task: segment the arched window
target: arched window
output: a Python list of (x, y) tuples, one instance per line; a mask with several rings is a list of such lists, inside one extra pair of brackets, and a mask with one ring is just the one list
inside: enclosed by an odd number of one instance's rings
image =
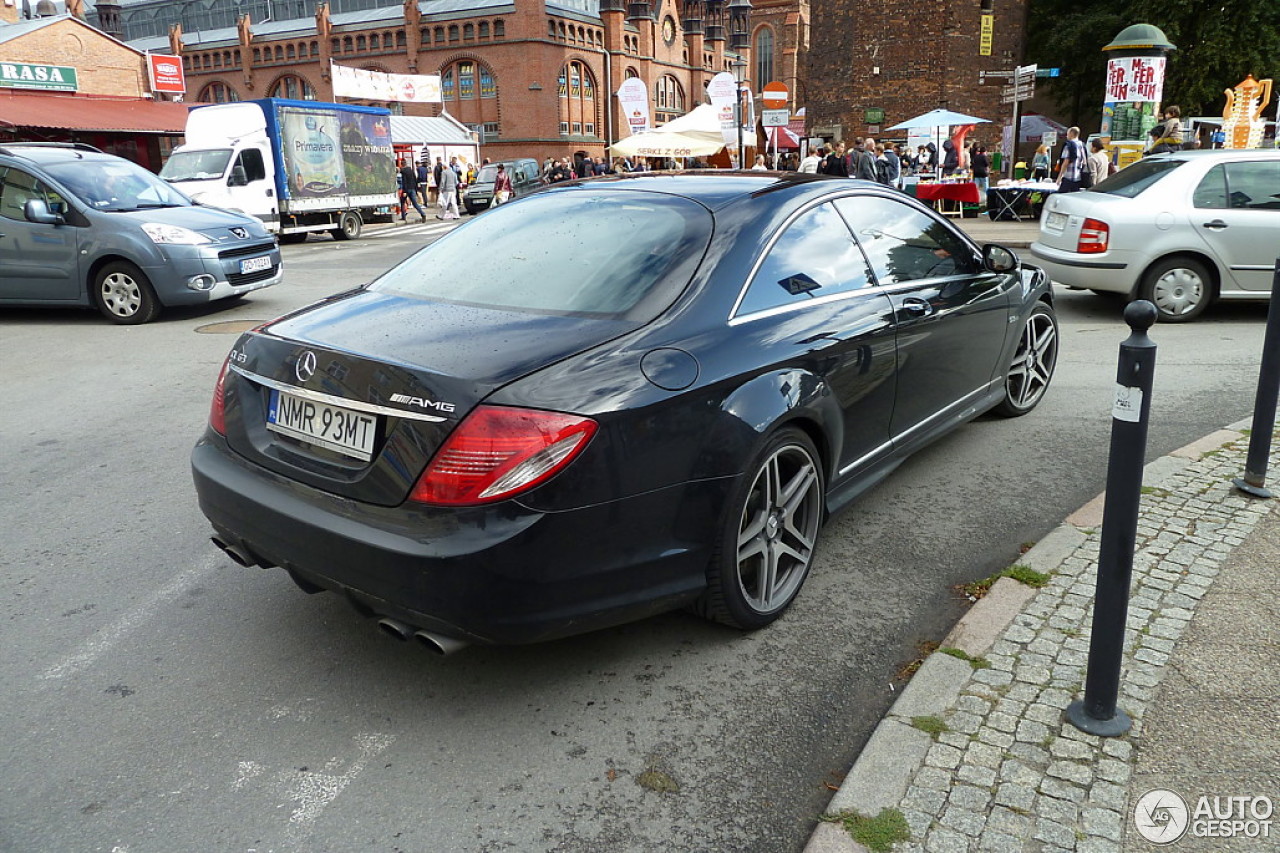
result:
[(356, 38), (356, 51), (365, 51), (367, 48), (367, 37), (363, 35), (358, 35)]
[(496, 20), (494, 23), (494, 34), (495, 38), (500, 38), (505, 37), (505, 24), (504, 20)]
[(313, 87), (305, 80), (295, 75), (286, 75), (278, 79), (271, 89), (268, 96), (275, 98), (283, 98), (299, 100), (317, 100), (317, 94)]
[(757, 89), (775, 80), (775, 66), (774, 62), (775, 42), (773, 30), (765, 25), (757, 31), (753, 53), (755, 60), (755, 80)]
[(475, 36), (474, 25), (471, 23), (465, 23), (463, 30), (463, 36), (464, 40), (474, 40)]
[(458, 25), (450, 25), (448, 28), (448, 38), (449, 42), (457, 42), (459, 39), (459, 29)]
[(464, 58), (455, 61), (441, 70), (441, 94), (444, 110), (468, 126), (484, 126), (486, 136), (499, 134), (498, 124), (498, 88), (491, 69), (474, 59)]
[(562, 68), (558, 76), (557, 87), (560, 100), (559, 124), (562, 135), (595, 137), (597, 133), (597, 119), (598, 107), (593, 73), (588, 65), (575, 59)]
[(286, 55), (287, 59), (292, 60), (296, 59), (295, 45), (289, 44), (286, 49)]
[(660, 77), (655, 88), (655, 122), (661, 124), (685, 114), (685, 102), (683, 90), (678, 81), (670, 75)]
[(478, 32), (479, 38), (484, 39), (490, 38), (490, 24), (487, 22), (481, 22), (478, 26)]
[(370, 35), (369, 48), (372, 50), (379, 50), (381, 46), (381, 42), (380, 35), (376, 33)]
[(205, 103), (232, 103), (240, 100), (238, 93), (232, 88), (221, 82), (213, 82), (202, 88), (196, 100)]

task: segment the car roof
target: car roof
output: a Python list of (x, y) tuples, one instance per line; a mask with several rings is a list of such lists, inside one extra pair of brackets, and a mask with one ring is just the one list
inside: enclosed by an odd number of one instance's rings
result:
[(1156, 156), (1168, 159), (1186, 160), (1209, 159), (1217, 159), (1228, 160), (1237, 159), (1280, 158), (1280, 149), (1252, 148), (1248, 149), (1193, 149), (1170, 152)]
[(620, 190), (639, 190), (668, 193), (689, 198), (714, 211), (745, 198), (773, 192), (788, 192), (802, 193), (805, 188), (816, 191), (833, 189), (832, 181), (843, 181), (851, 185), (857, 183), (872, 187), (880, 186), (870, 182), (858, 182), (827, 176), (793, 172), (744, 171), (708, 169), (673, 172), (647, 172), (610, 175), (589, 179), (583, 179), (550, 186), (549, 190), (578, 188)]
[(23, 158), (41, 164), (53, 163), (74, 160), (88, 160), (105, 161), (121, 159), (84, 144), (74, 143), (55, 143), (51, 144), (31, 143), (0, 143), (0, 154)]

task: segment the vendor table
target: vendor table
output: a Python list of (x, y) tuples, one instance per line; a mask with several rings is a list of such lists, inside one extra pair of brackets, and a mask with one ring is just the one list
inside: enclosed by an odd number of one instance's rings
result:
[(1024, 219), (1039, 220), (1043, 205), (1048, 196), (1057, 191), (1056, 183), (1039, 183), (1034, 185), (1020, 186), (992, 187), (988, 189), (987, 197), (988, 215), (993, 220), (1009, 220), (1020, 221)]
[[(963, 204), (980, 204), (982, 200), (976, 184), (970, 180), (961, 182), (933, 182), (916, 184), (916, 196), (920, 201), (933, 202), (940, 212), (960, 214)], [(955, 210), (951, 211), (946, 210), (942, 204), (947, 201), (956, 202)]]

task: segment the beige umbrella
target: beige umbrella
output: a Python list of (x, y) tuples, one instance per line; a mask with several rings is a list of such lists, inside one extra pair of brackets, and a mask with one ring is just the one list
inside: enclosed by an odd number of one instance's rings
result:
[(725, 147), (716, 110), (710, 104), (703, 104), (689, 113), (650, 131), (633, 135), (613, 143), (610, 147), (611, 157), (660, 157), (673, 158), (706, 156), (716, 153)]

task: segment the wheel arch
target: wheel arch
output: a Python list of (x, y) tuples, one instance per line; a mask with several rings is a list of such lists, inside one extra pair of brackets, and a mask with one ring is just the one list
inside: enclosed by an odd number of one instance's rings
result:
[(103, 267), (113, 263), (121, 262), (129, 264), (138, 269), (141, 274), (152, 284), (152, 289), (155, 293), (157, 301), (164, 307), (165, 303), (159, 292), (155, 287), (142, 264), (133, 258), (117, 252), (112, 252), (100, 256), (92, 260), (86, 270), (83, 280), (83, 296), (91, 307), (97, 305), (94, 291), (94, 283)]
[(1144, 285), (1153, 269), (1162, 263), (1178, 258), (1186, 258), (1202, 263), (1211, 274), (1209, 301), (1216, 300), (1221, 288), (1223, 274), (1216, 260), (1202, 251), (1193, 249), (1180, 249), (1166, 252), (1152, 259), (1143, 269), (1140, 275), (1136, 277), (1136, 281), (1132, 290), (1129, 295), (1130, 300), (1140, 298)]

